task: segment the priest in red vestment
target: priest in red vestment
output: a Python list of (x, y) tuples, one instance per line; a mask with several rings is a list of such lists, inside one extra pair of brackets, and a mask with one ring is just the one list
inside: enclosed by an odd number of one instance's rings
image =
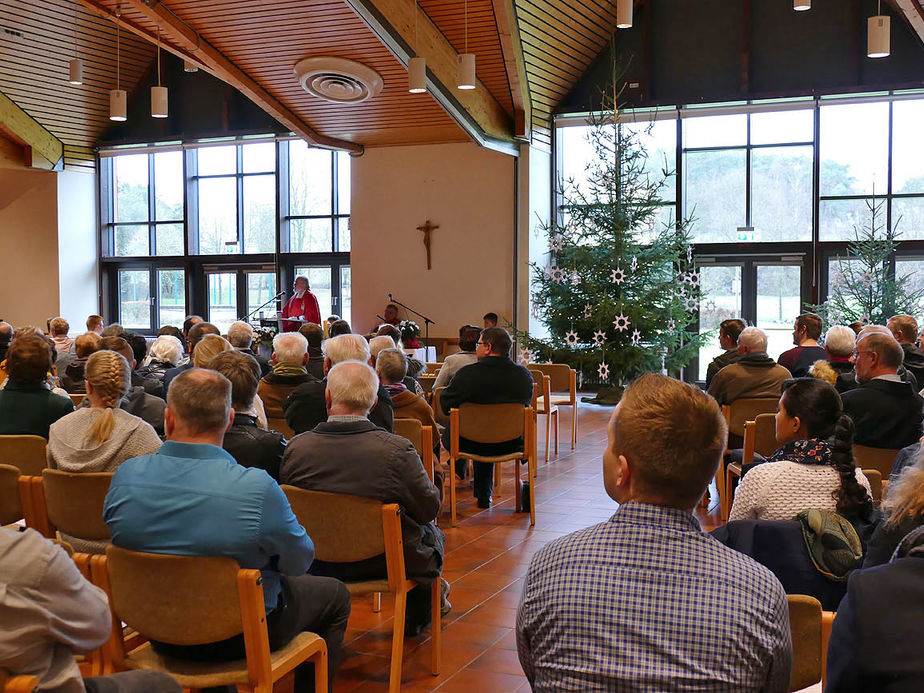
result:
[[(317, 298), (309, 289), (309, 283), (307, 278), (303, 276), (297, 276), (293, 286), (294, 294), (288, 301), (282, 311), (282, 317), (302, 318), (317, 324), (321, 324), (320, 310)], [(298, 330), (302, 323), (283, 321), (283, 330), (287, 332), (293, 332)]]

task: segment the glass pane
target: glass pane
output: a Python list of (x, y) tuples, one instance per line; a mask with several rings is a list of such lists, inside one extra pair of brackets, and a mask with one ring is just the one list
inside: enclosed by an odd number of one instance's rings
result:
[(899, 235), (899, 240), (924, 240), (924, 197), (915, 197), (913, 198), (893, 198), (892, 205), (892, 221), (893, 227)]
[(812, 192), (812, 172), (813, 150), (811, 146), (798, 147), (777, 147), (756, 149), (752, 150), (752, 197), (751, 223), (755, 230), (755, 242), (788, 241), (810, 241), (812, 236), (813, 197)]
[(183, 240), (183, 224), (157, 224), (155, 227), (156, 255), (184, 255)]
[(296, 276), (304, 276), (308, 278), (311, 292), (316, 296), (319, 304), (319, 309), (322, 320), (335, 312), (332, 307), (332, 274), (331, 267), (310, 267), (303, 266), (294, 268)]
[(148, 154), (136, 154), (113, 157), (113, 169), (114, 187), (116, 192), (114, 202), (114, 218), (116, 222), (148, 221), (149, 217), (148, 178)]
[(183, 166), (183, 152), (178, 151), (154, 153), (155, 185), (155, 218), (159, 221), (182, 221), (184, 217), (184, 189)]
[(151, 321), (151, 306), (150, 277), (149, 270), (122, 270), (118, 271), (119, 297), (119, 323), (125, 328), (149, 330)]
[(737, 238), (737, 228), (745, 225), (746, 185), (745, 167), (746, 157), (744, 150), (688, 152), (685, 156), (685, 182), (684, 215), (693, 217), (692, 234), (694, 242), (735, 242)]
[(332, 173), (331, 152), (327, 150), (309, 148), (304, 141), (289, 141), (289, 164), (290, 186), (289, 197), (290, 204), (289, 215), (295, 216), (308, 215), (329, 215), (332, 211)]
[(218, 146), (204, 147), (197, 149), (198, 175), (204, 175), (237, 174), (236, 161), (236, 145), (229, 145), (227, 146)]
[(238, 319), (237, 310), (237, 298), (236, 273), (208, 273), (208, 321), (215, 325), (222, 333), (226, 333), (229, 326)]
[[(248, 315), (252, 314), (261, 306), (272, 298), (276, 293), (276, 277), (275, 273), (269, 272), (249, 272), (246, 274), (247, 282), (247, 311)], [(271, 304), (261, 310), (266, 315), (270, 315), (275, 314), (276, 307)]]
[(180, 269), (158, 270), (158, 299), (159, 311), (157, 328), (167, 325), (182, 327), (186, 314), (185, 303), (185, 272)]
[(639, 144), (643, 146), (647, 154), (644, 169), (650, 182), (663, 184), (659, 191), (659, 198), (667, 203), (676, 200), (676, 120), (662, 120), (648, 123), (627, 124), (626, 127), (637, 136)]
[(887, 188), (888, 130), (888, 102), (877, 103), (824, 106), (820, 107), (820, 194), (826, 196), (879, 193), (884, 194)]
[(768, 354), (775, 359), (783, 352), (793, 347), (792, 335), (794, 320), (801, 312), (801, 265), (757, 265), (757, 316), (756, 325), (767, 333), (768, 341)]
[(330, 218), (323, 219), (291, 219), (290, 224), (290, 252), (332, 252), (332, 228)]
[(907, 293), (912, 294), (916, 292), (924, 292), (924, 260), (920, 259), (910, 259), (906, 260), (896, 260), (896, 277), (900, 282)]
[(712, 331), (714, 337), (701, 347), (699, 353), (699, 379), (704, 381), (709, 363), (722, 352), (718, 339), (718, 327), (722, 321), (733, 318), (741, 318), (741, 289), (742, 265), (728, 265), (726, 266), (703, 266), (699, 268), (702, 293), (699, 306), (700, 324), (700, 335)]
[[(863, 266), (859, 260), (839, 257), (828, 260), (828, 278), (826, 299), (830, 299), (833, 296), (841, 293), (842, 288), (846, 290), (845, 281), (849, 279), (854, 285), (863, 272)], [(838, 316), (836, 320), (844, 324), (854, 321), (854, 317), (859, 317), (863, 312), (860, 304), (855, 296), (850, 295), (847, 291), (844, 302), (848, 308), (854, 311), (855, 316)]]
[(275, 149), (275, 143), (269, 142), (242, 146), (243, 168), (243, 172), (248, 173), (271, 172), (275, 172), (276, 168)]
[[(236, 182), (235, 177), (198, 180), (199, 198), (199, 254), (222, 254), (228, 252), (237, 252), (237, 217), (236, 213), (237, 203)], [(228, 242), (234, 242), (234, 246), (225, 245)]]
[(245, 253), (270, 253), (275, 252), (276, 207), (275, 202), (275, 175), (245, 176), (243, 182), (243, 216)]
[(683, 119), (684, 148), (745, 145), (747, 138), (747, 116), (743, 114), (735, 114), (731, 115), (723, 115), (690, 117)]
[(351, 270), (350, 266), (341, 266), (340, 271), (341, 312), (341, 317), (352, 325), (351, 308)]
[(750, 135), (751, 144), (771, 144), (791, 142), (811, 142), (814, 138), (814, 112), (811, 108), (801, 110), (758, 113), (751, 114)]
[(147, 224), (138, 225), (116, 226), (114, 229), (114, 244), (116, 256), (145, 256), (149, 255), (149, 228)]
[(341, 252), (349, 252), (351, 249), (351, 235), (350, 218), (341, 218), (337, 220), (338, 236), (338, 250)]
[(351, 209), (351, 159), (350, 155), (344, 152), (337, 153), (338, 179), (337, 183), (338, 203), (338, 208), (335, 213), (342, 214), (349, 214)]
[(819, 228), (820, 240), (824, 241), (843, 240), (855, 240), (855, 227), (862, 227), (869, 224), (871, 220), (870, 202), (865, 199), (850, 199), (846, 200), (821, 200), (819, 210)]
[(924, 100), (898, 101), (893, 103), (893, 130), (892, 193), (924, 193), (924, 171), (921, 166), (924, 159), (924, 138), (921, 138), (921, 124), (924, 120)]
[(592, 128), (588, 126), (574, 126), (559, 129), (560, 145), (560, 179), (554, 184), (567, 188), (573, 184), (579, 190), (588, 177), (587, 166), (597, 157), (593, 146), (587, 137)]

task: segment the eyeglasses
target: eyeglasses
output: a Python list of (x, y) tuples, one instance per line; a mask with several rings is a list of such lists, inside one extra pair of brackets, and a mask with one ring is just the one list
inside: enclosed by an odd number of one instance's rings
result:
[(867, 355), (871, 353), (872, 352), (866, 351), (862, 352), (855, 350), (854, 350), (851, 355), (854, 360), (859, 359), (860, 356)]

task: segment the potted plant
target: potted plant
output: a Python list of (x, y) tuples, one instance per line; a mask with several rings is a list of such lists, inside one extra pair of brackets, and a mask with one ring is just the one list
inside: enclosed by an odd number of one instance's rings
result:
[(399, 323), (399, 328), (401, 332), (403, 344), (406, 348), (413, 349), (421, 348), (418, 339), (420, 332), (420, 328), (417, 323), (411, 320), (404, 320)]

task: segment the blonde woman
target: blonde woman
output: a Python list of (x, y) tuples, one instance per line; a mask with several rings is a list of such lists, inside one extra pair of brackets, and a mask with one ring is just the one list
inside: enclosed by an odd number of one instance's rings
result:
[(218, 335), (212, 334), (207, 334), (196, 345), (193, 354), (193, 363), (195, 368), (206, 368), (213, 357), (222, 352), (232, 350), (233, 348), (229, 341)]

